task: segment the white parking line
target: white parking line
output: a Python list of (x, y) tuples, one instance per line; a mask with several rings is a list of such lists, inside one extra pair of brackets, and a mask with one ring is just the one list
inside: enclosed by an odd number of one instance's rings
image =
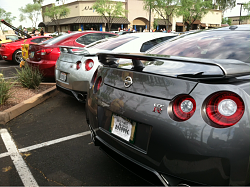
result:
[(43, 147), (51, 145), (65, 141), (76, 138), (87, 135), (91, 134), (90, 133), (90, 131), (86, 131), (86, 132), (79, 133), (74, 135), (72, 135), (65, 137), (57, 139), (50, 141), (45, 142), (40, 144), (38, 144), (24, 148), (19, 149), (20, 152), (27, 152), (31, 150), (37, 149)]
[(12, 66), (4, 67), (0, 67), (1, 68), (8, 68), (19, 67), (18, 65), (16, 66)]
[(7, 130), (8, 129), (1, 129), (0, 132), (1, 136), (11, 158), (21, 179), (23, 183), (24, 186), (38, 186), (38, 185), (32, 174), (26, 164), (22, 157), (19, 153), (17, 148), (16, 148), (15, 144)]
[[(87, 132), (84, 132), (76, 134), (61, 138), (49, 141), (39, 144), (34, 145), (24, 148), (18, 149), (18, 151), (23, 153), (24, 152), (28, 152), (28, 151), (40, 148), (51, 145), (65, 141), (76, 138), (87, 135), (91, 134), (90, 133), (90, 131), (85, 131)], [(5, 156), (10, 156), (10, 153), (9, 152), (5, 152), (0, 154), (0, 158), (7, 157)]]
[(10, 79), (17, 78), (17, 76), (13, 77), (7, 77), (3, 79)]

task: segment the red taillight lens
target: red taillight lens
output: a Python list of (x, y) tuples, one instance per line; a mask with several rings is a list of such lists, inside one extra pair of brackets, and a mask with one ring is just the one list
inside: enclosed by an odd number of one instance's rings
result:
[(206, 107), (206, 112), (209, 119), (216, 124), (225, 127), (231, 126), (237, 123), (242, 117), (244, 113), (245, 107), (244, 108), (244, 103), (240, 96), (232, 92), (228, 92), (224, 91), (222, 92), (218, 92), (210, 96), (207, 102)]
[(92, 79), (91, 83), (94, 84), (96, 80), (98, 71), (98, 69), (97, 69), (94, 74), (92, 78)]
[(85, 68), (87, 71), (91, 70), (94, 65), (94, 61), (91, 59), (87, 59), (85, 62)]
[(187, 95), (179, 95), (179, 96), (175, 98), (172, 105), (172, 109), (173, 113), (178, 120), (181, 121), (185, 121), (192, 117), (193, 113), (194, 114), (196, 107), (196, 103), (194, 99), (191, 96)]
[(100, 88), (102, 81), (102, 77), (98, 77), (98, 78), (95, 83), (94, 89), (94, 93), (96, 93)]
[(77, 61), (76, 64), (76, 69), (79, 70), (81, 66), (81, 61)]
[(52, 52), (53, 50), (53, 48), (49, 49), (43, 49), (39, 51), (37, 51), (37, 54), (46, 55)]

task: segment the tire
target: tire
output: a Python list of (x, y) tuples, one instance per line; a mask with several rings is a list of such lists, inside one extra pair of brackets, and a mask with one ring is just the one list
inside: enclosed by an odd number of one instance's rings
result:
[(13, 54), (12, 59), (13, 62), (17, 64), (21, 64), (19, 63), (23, 60), (22, 56), (22, 52), (21, 49), (17, 49)]

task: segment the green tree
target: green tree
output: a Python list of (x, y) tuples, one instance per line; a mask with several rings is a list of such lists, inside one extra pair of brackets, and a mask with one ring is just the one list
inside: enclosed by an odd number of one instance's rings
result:
[[(0, 17), (1, 21), (2, 19), (11, 24), (12, 21), (16, 19), (16, 17), (11, 15), (13, 13), (9, 12), (6, 12), (4, 9), (0, 8)], [(0, 28), (2, 31), (8, 26), (6, 26), (0, 22)]]
[(43, 0), (33, 0), (33, 3), (37, 3), (41, 4), (45, 1)]
[(221, 24), (226, 24), (231, 25), (231, 19), (226, 18), (222, 18), (222, 20)]
[(215, 0), (215, 3), (213, 8), (216, 9), (222, 10), (222, 15), (223, 15), (225, 11), (233, 8), (236, 6), (236, 0)]
[(48, 17), (52, 20), (51, 21), (55, 22), (55, 25), (56, 23), (58, 34), (60, 31), (60, 26), (59, 28), (60, 19), (61, 19), (68, 16), (70, 12), (70, 11), (71, 10), (63, 5), (59, 6), (55, 6), (54, 3), (51, 8), (46, 7), (45, 12), (44, 11), (43, 15)]
[(92, 8), (96, 10), (96, 12), (100, 14), (105, 19), (108, 26), (108, 31), (112, 30), (111, 29), (112, 24), (114, 20), (114, 18), (119, 17), (124, 17), (124, 16), (127, 11), (123, 7), (123, 3), (121, 2), (116, 2), (109, 0), (97, 0), (92, 7)]
[(171, 23), (170, 18), (176, 15), (178, 8), (179, 0), (143, 0), (144, 2), (144, 9), (146, 10), (150, 10), (150, 9), (159, 15), (164, 21), (166, 26), (166, 30), (168, 30), (168, 28)]
[(212, 7), (212, 0), (181, 0), (181, 5), (179, 9), (178, 15), (182, 15), (183, 17), (183, 21), (187, 23), (187, 30), (189, 30), (193, 28), (193, 23), (197, 20), (201, 20), (201, 18), (205, 16), (209, 11)]
[(245, 3), (243, 7), (245, 11), (246, 9), (248, 12), (248, 19), (250, 16), (250, 1), (246, 3)]
[(19, 8), (20, 13), (21, 12), (19, 21), (21, 22), (26, 20), (27, 17), (30, 21), (31, 20), (33, 28), (34, 27), (36, 27), (36, 24), (38, 20), (40, 15), (41, 15), (41, 4), (37, 3), (33, 4), (29, 3), (30, 4), (25, 5), (24, 9), (23, 7)]

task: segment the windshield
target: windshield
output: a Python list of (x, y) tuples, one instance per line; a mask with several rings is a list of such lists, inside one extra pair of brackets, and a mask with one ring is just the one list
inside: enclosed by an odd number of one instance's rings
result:
[(124, 44), (137, 38), (139, 37), (133, 36), (116, 36), (118, 37), (113, 37), (105, 40), (101, 40), (97, 42), (92, 45), (90, 43), (90, 45), (86, 47), (89, 48), (94, 48), (106, 50), (112, 50), (118, 47), (119, 47)]
[(175, 56), (192, 57), (196, 58), (219, 59), (234, 59), (249, 63), (250, 63), (250, 31), (224, 31), (215, 30), (206, 32), (207, 31), (187, 35), (181, 36), (168, 42), (163, 43), (146, 52), (151, 54), (170, 55)]
[(11, 40), (14, 41), (19, 39), (18, 36), (12, 35), (7, 35), (6, 38), (7, 40)]

